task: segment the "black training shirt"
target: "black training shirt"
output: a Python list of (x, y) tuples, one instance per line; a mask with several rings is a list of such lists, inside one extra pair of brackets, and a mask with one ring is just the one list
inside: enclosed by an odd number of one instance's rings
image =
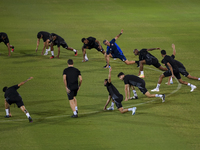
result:
[(41, 33), (43, 35), (42, 40), (43, 38), (43, 42), (46, 42), (47, 39), (50, 39), (50, 33), (43, 31), (41, 31), (37, 34)]
[(163, 60), (163, 61), (165, 65), (165, 67), (166, 65), (169, 70), (169, 66), (167, 66), (168, 61), (172, 67), (174, 71), (178, 71), (178, 67), (174, 59), (168, 55), (166, 55)]
[(54, 33), (52, 33), (51, 36), (56, 36), (56, 38), (53, 42), (58, 46), (56, 47), (60, 47), (60, 45), (63, 41), (64, 42), (66, 41), (61, 37)]
[(66, 75), (67, 85), (68, 89), (73, 90), (77, 90), (79, 88), (78, 83), (78, 79), (79, 75), (81, 75), (80, 71), (76, 68), (74, 67), (67, 67), (69, 68), (65, 68), (63, 72), (63, 75)]
[(145, 83), (143, 82), (145, 81), (137, 76), (133, 75), (125, 75), (124, 78), (124, 84), (127, 84), (132, 85), (137, 87), (141, 85), (141, 83)]
[(185, 68), (183, 64), (180, 62), (174, 59), (175, 57), (176, 56), (172, 55), (171, 56), (174, 60), (176, 64), (178, 67), (179, 68)]
[(88, 37), (87, 40), (89, 41), (88, 44), (84, 44), (83, 48), (91, 48), (95, 46), (95, 44), (96, 38), (92, 37)]
[(111, 96), (113, 100), (119, 99), (123, 99), (123, 95), (119, 93), (119, 92), (116, 88), (112, 83), (106, 82), (108, 83), (104, 86), (106, 86), (110, 96)]
[(154, 56), (147, 51), (147, 49), (141, 49), (139, 52), (139, 61), (147, 59), (149, 59), (156, 58)]
[(17, 89), (20, 87), (18, 85), (14, 85), (14, 86), (8, 88), (5, 93), (4, 96), (6, 99), (7, 100), (11, 100), (9, 99), (13, 100), (21, 98), (21, 97), (17, 91)]

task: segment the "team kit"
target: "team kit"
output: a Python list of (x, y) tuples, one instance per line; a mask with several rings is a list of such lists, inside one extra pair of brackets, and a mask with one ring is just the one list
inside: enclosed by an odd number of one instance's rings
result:
[[(114, 104), (121, 113), (125, 113), (130, 111), (133, 116), (136, 112), (136, 107), (124, 109), (122, 105), (122, 100), (127, 101), (131, 99), (139, 99), (135, 88), (136, 86), (145, 96), (149, 98), (153, 98), (157, 97), (161, 99), (162, 102), (165, 102), (165, 94), (151, 94), (146, 88), (145, 77), (143, 68), (144, 64), (148, 65), (152, 65), (158, 69), (165, 72), (160, 75), (156, 88), (151, 90), (151, 92), (158, 92), (163, 78), (168, 77), (167, 85), (173, 84), (173, 78), (176, 78), (180, 84), (186, 85), (190, 87), (190, 92), (193, 92), (197, 87), (192, 84), (182, 80), (180, 74), (190, 79), (196, 80), (200, 81), (200, 78), (192, 76), (187, 72), (185, 66), (179, 61), (175, 59), (176, 51), (174, 43), (172, 46), (173, 52), (171, 56), (167, 55), (166, 51), (159, 48), (140, 49), (142, 50), (134, 49), (133, 51), (134, 55), (139, 57), (139, 61), (131, 61), (127, 60), (121, 49), (115, 41), (123, 34), (123, 28), (120, 33), (114, 38), (109, 41), (104, 39), (103, 44), (108, 47), (104, 50), (102, 46), (98, 40), (94, 37), (82, 38), (81, 41), (83, 43), (82, 50), (83, 58), (82, 62), (90, 61), (87, 56), (86, 49), (95, 49), (99, 52), (101, 52), (106, 62), (105, 66), (102, 68), (108, 68), (108, 78), (104, 79), (104, 85), (108, 92), (108, 99), (104, 107), (104, 110), (114, 110)], [(82, 83), (82, 78), (81, 73), (79, 69), (74, 67), (74, 63), (72, 59), (67, 60), (68, 67), (63, 70), (63, 80), (68, 97), (70, 106), (73, 113), (72, 118), (78, 118), (78, 109), (76, 96)], [(37, 40), (36, 53), (38, 50), (40, 39), (42, 39), (44, 44), (41, 55), (48, 55), (48, 52), (51, 51), (51, 55), (50, 59), (59, 58), (60, 54), (60, 46), (64, 47), (63, 48), (73, 52), (76, 57), (78, 55), (78, 51), (73, 48), (68, 46), (65, 40), (60, 36), (54, 33), (49, 33), (44, 31), (40, 31), (37, 35)], [(120, 93), (111, 81), (111, 76), (112, 68), (110, 64), (110, 58), (116, 59), (117, 58), (119, 59), (127, 65), (136, 64), (139, 69), (139, 75), (126, 75), (122, 72), (119, 71), (118, 78), (124, 82), (125, 90), (125, 97)], [(3, 90), (5, 99), (5, 110), (6, 114), (5, 118), (9, 118), (12, 116), (10, 110), (10, 105), (14, 103), (25, 113), (30, 123), (33, 121), (23, 102), (22, 98), (16, 90), (22, 85), (33, 78), (32, 76), (26, 80), (16, 85), (9, 87), (4, 86)], [(3, 42), (7, 46), (8, 50), (8, 56), (11, 56), (11, 52), (14, 52), (15, 47), (9, 43), (9, 39), (7, 34), (3, 32), (0, 32), (0, 43)], [(165, 67), (161, 65), (156, 57), (148, 51), (159, 50), (163, 58), (161, 62)], [(54, 46), (57, 45), (58, 51), (57, 56), (54, 56)], [(132, 98), (130, 95), (131, 91), (132, 91), (134, 95)], [(107, 108), (107, 107), (110, 102), (111, 106)]]

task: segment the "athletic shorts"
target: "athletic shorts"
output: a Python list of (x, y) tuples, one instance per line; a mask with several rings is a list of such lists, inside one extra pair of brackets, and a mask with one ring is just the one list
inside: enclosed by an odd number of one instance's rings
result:
[(189, 74), (186, 70), (185, 68), (178, 68), (180, 73), (184, 76), (187, 77)]
[(14, 100), (12, 99), (6, 99), (6, 100), (8, 103), (10, 105), (14, 103), (16, 103), (16, 104), (18, 107), (19, 108), (22, 106), (24, 106), (24, 104), (21, 97), (15, 99)]
[(121, 103), (123, 100), (123, 96), (122, 99), (116, 99), (114, 100), (115, 102), (116, 107), (119, 109), (119, 108), (123, 107)]
[[(171, 76), (172, 75), (170, 70), (167, 70), (167, 71), (163, 73), (165, 77)], [(174, 76), (178, 79), (181, 79), (180, 73), (178, 72), (174, 72)]]
[(9, 39), (7, 38), (3, 39), (5, 40), (0, 40), (0, 44), (1, 42), (5, 42), (4, 43), (7, 47), (7, 43), (9, 43)]
[(113, 59), (114, 58), (118, 58), (123, 61), (123, 62), (127, 60), (125, 56), (121, 54), (120, 56), (120, 54), (118, 55), (112, 54)]
[(158, 62), (158, 59), (156, 58), (150, 58), (152, 59), (147, 59), (145, 60), (147, 65), (152, 65), (156, 67), (157, 68), (158, 68), (162, 65)]
[[(68, 47), (67, 43), (65, 41), (61, 41), (63, 42), (60, 42), (60, 44), (63, 48), (67, 49)], [(53, 45), (57, 45), (58, 44), (54, 42)]]
[(137, 83), (137, 85), (136, 85), (143, 94), (144, 94), (148, 91), (145, 86), (145, 82), (141, 82), (143, 83)]
[(78, 89), (76, 90), (71, 90), (70, 93), (66, 94), (68, 95), (68, 99), (70, 100), (74, 100), (73, 99), (77, 94)]

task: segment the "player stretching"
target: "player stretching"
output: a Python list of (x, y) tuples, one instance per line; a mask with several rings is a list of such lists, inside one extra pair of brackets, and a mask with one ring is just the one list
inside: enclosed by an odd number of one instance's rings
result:
[[(65, 68), (63, 72), (63, 81), (65, 86), (69, 101), (71, 109), (72, 109), (73, 113), (72, 118), (77, 118), (78, 116), (78, 112), (77, 101), (75, 97), (76, 96), (78, 91), (80, 88), (82, 81), (82, 77), (80, 72), (77, 68), (73, 67), (73, 61), (74, 60), (70, 59), (68, 61), (68, 68)], [(79, 82), (78, 84), (78, 80), (79, 78)]]
[(3, 42), (4, 42), (4, 43), (8, 48), (8, 56), (10, 56), (11, 55), (10, 50), (10, 48), (12, 48), (12, 52), (14, 52), (14, 46), (10, 45), (9, 40), (9, 39), (6, 33), (2, 32), (0, 32), (0, 43)]
[[(119, 92), (116, 88), (111, 82), (111, 73), (112, 69), (110, 66), (109, 72), (108, 79), (105, 79), (104, 82), (104, 86), (108, 87), (107, 88), (107, 90), (109, 94), (108, 99), (105, 105), (104, 110), (106, 110), (107, 105), (108, 105), (112, 98), (113, 102), (111, 103), (114, 104), (114, 102), (116, 106), (121, 113), (126, 113), (124, 112), (132, 111), (132, 115), (134, 115), (136, 110), (136, 107), (125, 109), (123, 107), (121, 103), (123, 100), (123, 95), (119, 93)], [(113, 109), (107, 109), (110, 110), (114, 110), (114, 106), (113, 105)]]
[(104, 56), (105, 54), (105, 52), (100, 43), (97, 39), (96, 41), (96, 38), (92, 37), (87, 37), (89, 38), (82, 38), (82, 43), (84, 43), (83, 48), (82, 46), (83, 58), (83, 62), (88, 61), (88, 58), (86, 53), (86, 49), (90, 49), (94, 48), (98, 51), (102, 53)]
[(191, 84), (187, 82), (182, 80), (180, 75), (178, 67), (174, 59), (168, 55), (166, 55), (166, 51), (164, 50), (162, 50), (161, 53), (162, 57), (164, 58), (163, 61), (165, 65), (165, 67), (166, 65), (168, 69), (169, 68), (168, 70), (161, 75), (160, 75), (157, 85), (155, 89), (151, 90), (151, 91), (155, 92), (153, 91), (159, 92), (159, 88), (163, 78), (166, 77), (172, 76), (173, 78), (174, 76), (178, 79), (179, 83), (190, 86), (191, 88), (191, 92), (195, 91), (193, 90), (196, 89), (196, 86)]
[(139, 55), (139, 76), (140, 78), (144, 78), (145, 76), (144, 77), (143, 65), (146, 64), (148, 65), (152, 65), (159, 69), (163, 71), (166, 71), (167, 69), (167, 68), (162, 67), (157, 58), (148, 52), (149, 51), (156, 50), (160, 50), (160, 48), (151, 48), (149, 49), (141, 49), (140, 51), (137, 49), (136, 48), (133, 52), (136, 56)]
[(107, 46), (106, 56), (107, 54), (106, 59), (107, 65), (103, 67), (105, 68), (109, 68), (109, 57), (113, 58), (117, 58), (121, 59), (124, 63), (128, 65), (133, 64), (136, 62), (134, 61), (128, 61), (124, 55), (121, 49), (115, 42), (122, 34), (123, 32), (123, 28), (120, 33), (121, 34), (119, 34), (109, 42), (108, 40), (104, 40), (103, 43), (104, 44)]
[[(49, 43), (50, 41), (50, 33), (44, 31), (40, 31), (39, 33), (38, 31), (37, 38), (38, 38), (37, 43), (36, 52), (37, 52), (41, 37), (43, 40), (44, 44), (41, 55), (43, 55), (48, 55), (48, 51), (50, 51)], [(44, 53), (45, 48), (46, 46), (46, 50), (45, 54)]]
[(18, 88), (23, 85), (28, 81), (32, 79), (34, 77), (31, 77), (26, 80), (18, 84), (8, 88), (9, 87), (5, 87), (3, 88), (3, 92), (5, 92), (4, 96), (5, 98), (5, 106), (6, 116), (4, 117), (8, 118), (12, 116), (10, 112), (10, 105), (14, 103), (16, 103), (16, 104), (18, 107), (19, 108), (24, 112), (29, 120), (29, 122), (32, 122), (32, 119), (29, 113), (26, 109), (22, 100), (22, 98), (17, 91)]
[(60, 52), (60, 45), (64, 48), (68, 50), (73, 51), (75, 54), (76, 57), (78, 53), (77, 50), (70, 47), (68, 47), (68, 46), (64, 39), (56, 34), (55, 33), (51, 33), (51, 38), (52, 42), (51, 45), (51, 49), (52, 57), (51, 55), (50, 59), (54, 58), (54, 51), (53, 46), (56, 45), (57, 45), (58, 49), (58, 53), (56, 57), (59, 58)]
[[(182, 63), (174, 59), (176, 54), (175, 45), (173, 44), (172, 43), (173, 53), (171, 56), (174, 60), (176, 64), (178, 67), (179, 72), (184, 76), (190, 79), (196, 80), (200, 80), (200, 78), (192, 76), (186, 71), (186, 69)], [(173, 84), (172, 76), (171, 78), (170, 76), (167, 84), (169, 84), (167, 85)], [(162, 60), (162, 63), (164, 63), (164, 60)]]
[(138, 87), (141, 92), (146, 96), (150, 98), (155, 97), (160, 97), (162, 100), (162, 102), (165, 102), (165, 94), (150, 94), (146, 88), (145, 85), (145, 81), (142, 79), (134, 75), (124, 75), (123, 71), (122, 73), (121, 71), (118, 75), (118, 78), (124, 81), (125, 87), (125, 101), (129, 100), (128, 99), (128, 88), (130, 85)]

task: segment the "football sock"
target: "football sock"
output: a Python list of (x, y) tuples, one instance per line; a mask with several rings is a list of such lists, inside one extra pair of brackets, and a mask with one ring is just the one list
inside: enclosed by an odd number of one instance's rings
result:
[(155, 94), (155, 97), (160, 97), (161, 99), (162, 95), (160, 94)]
[(173, 81), (171, 76), (170, 81), (171, 84)]
[(72, 50), (75, 52), (78, 50), (74, 49)]
[(78, 110), (78, 108), (79, 107), (75, 106), (75, 110)]
[(31, 117), (30, 116), (30, 114), (28, 113), (26, 113), (27, 118)]
[(114, 102), (111, 102), (111, 107), (114, 107)]
[(197, 79), (200, 80), (200, 78)]
[(51, 51), (52, 56), (54, 56), (54, 51)]
[(85, 54), (85, 59), (88, 59), (87, 54)]
[(136, 90), (133, 90), (134, 96), (137, 96)]
[(72, 113), (75, 115), (77, 115), (77, 112), (75, 111)]
[(161, 84), (157, 84), (156, 90), (157, 89), (159, 89), (160, 85)]
[(140, 75), (144, 75), (144, 71), (139, 72), (142, 74)]
[(6, 113), (6, 115), (9, 115), (9, 109), (5, 109)]
[(128, 111), (132, 111), (134, 109), (132, 108), (128, 108)]
[(192, 86), (189, 82), (187, 85), (191, 87)]

